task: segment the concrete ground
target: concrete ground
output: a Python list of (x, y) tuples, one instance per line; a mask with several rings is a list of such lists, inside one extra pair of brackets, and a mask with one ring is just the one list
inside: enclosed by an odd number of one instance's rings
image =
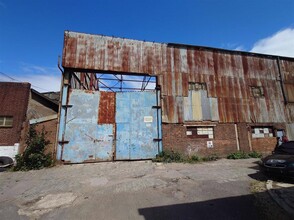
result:
[(121, 162), (109, 162), (92, 164), (66, 165), (36, 171), (22, 172), (10, 172), (0, 173), (0, 219), (126, 219), (219, 219), (259, 219), (254, 203), (254, 197), (250, 192), (250, 184), (253, 180), (250, 176), (256, 174), (256, 159), (236, 160), (221, 159), (217, 161), (194, 164), (171, 164), (153, 163), (149, 161)]

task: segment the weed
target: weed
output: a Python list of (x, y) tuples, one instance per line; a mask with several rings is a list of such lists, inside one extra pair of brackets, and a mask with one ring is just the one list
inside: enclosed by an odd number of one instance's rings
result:
[(26, 147), (25, 151), (21, 154), (16, 155), (16, 165), (14, 168), (15, 171), (22, 170), (42, 169), (42, 168), (46, 167), (51, 166), (52, 162), (52, 159), (50, 154), (45, 154), (45, 150), (47, 145), (51, 142), (45, 139), (45, 134), (44, 127), (42, 131), (43, 132), (37, 132), (35, 128), (35, 126), (30, 126), (30, 127), (26, 140)]
[(255, 151), (249, 152), (251, 153), (246, 153), (243, 151), (240, 151), (232, 153), (227, 156), (227, 159), (241, 159), (256, 158), (261, 158), (262, 156), (263, 155)]
[(217, 156), (219, 155), (213, 154), (206, 157), (204, 157), (203, 156), (202, 161), (215, 161), (219, 159), (221, 157)]
[(239, 152), (232, 153), (227, 156), (227, 159), (247, 159), (249, 158), (248, 154), (243, 151), (237, 151)]
[(211, 161), (219, 159), (220, 158), (216, 155), (212, 155), (207, 157), (202, 158), (196, 155), (188, 156), (182, 154), (178, 152), (170, 151), (164, 151), (160, 153), (159, 153), (153, 161), (153, 162), (157, 162), (172, 163), (172, 162), (179, 163), (195, 163), (203, 161)]
[(176, 162), (183, 162), (184, 160), (183, 156), (178, 152), (170, 151), (163, 151), (161, 152), (157, 155), (155, 159), (153, 159), (153, 162), (163, 162), (167, 163)]
[(251, 151), (253, 152), (248, 153), (248, 156), (252, 158), (261, 158), (262, 156), (262, 154), (255, 151)]
[(186, 163), (190, 163), (193, 164), (201, 161), (201, 158), (196, 155), (193, 155), (189, 157), (187, 156), (182, 156), (183, 160), (182, 162)]

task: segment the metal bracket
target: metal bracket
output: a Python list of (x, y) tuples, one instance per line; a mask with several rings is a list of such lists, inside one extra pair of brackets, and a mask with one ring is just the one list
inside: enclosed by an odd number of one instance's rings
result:
[(63, 144), (68, 144), (70, 142), (68, 141), (64, 140), (62, 141), (58, 141), (58, 143)]
[(74, 105), (62, 105), (63, 108), (70, 108)]
[(161, 109), (161, 106), (152, 106), (153, 109)]
[(154, 137), (153, 141), (159, 142), (163, 140), (159, 138), (155, 138)]

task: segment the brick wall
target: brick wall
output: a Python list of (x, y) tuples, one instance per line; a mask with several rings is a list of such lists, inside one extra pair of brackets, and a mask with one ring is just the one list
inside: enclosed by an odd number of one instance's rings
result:
[[(251, 134), (251, 130), (250, 133), (250, 134), (252, 150), (255, 151), (262, 153), (264, 155), (269, 155), (275, 148), (277, 144), (277, 138), (275, 137), (257, 138), (252, 138)], [(284, 123), (261, 123), (257, 124), (250, 124), (250, 126), (265, 126), (273, 127), (274, 129), (274, 136), (276, 136), (276, 130), (286, 130), (286, 124)]]
[[(213, 154), (216, 154), (220, 156), (226, 156), (230, 153), (237, 152), (237, 144), (236, 137), (235, 124), (216, 124), (216, 126), (213, 126), (214, 130), (214, 139), (202, 138), (189, 138), (186, 134), (187, 127), (181, 124), (162, 124), (163, 142), (163, 148), (166, 149), (177, 151), (190, 155), (196, 154), (201, 156), (205, 156)], [(252, 138), (251, 130), (250, 126), (271, 126), (275, 129), (285, 129), (285, 124), (281, 123), (252, 124), (240, 123), (236, 125), (237, 127), (238, 136), (240, 151), (250, 152), (250, 143), (251, 145), (252, 151), (256, 151), (266, 155), (270, 154), (274, 149), (276, 147), (277, 141), (276, 137), (256, 138)], [(213, 141), (213, 148), (207, 148), (207, 141), (211, 140)]]
[(57, 130), (57, 126), (58, 120), (56, 119), (48, 121), (44, 122), (43, 122), (36, 124), (36, 130), (39, 132), (41, 132), (43, 128), (45, 129), (46, 133), (46, 140), (49, 140), (50, 142), (50, 143), (47, 147), (46, 153), (51, 153), (52, 156), (54, 156), (55, 150), (56, 136)]
[(20, 138), (22, 129), (26, 118), (26, 114), (28, 103), (30, 91), (30, 83), (22, 83), (0, 82), (0, 116), (13, 116), (13, 127), (9, 128), (0, 128), (0, 146), (10, 146), (20, 142)]
[(259, 152), (265, 155), (267, 155), (271, 153), (274, 149), (276, 147), (277, 141), (276, 137), (273, 137), (269, 138), (252, 138), (251, 142), (252, 144), (252, 150), (255, 151)]
[[(212, 128), (214, 128), (214, 139), (202, 138), (189, 138), (186, 134), (186, 126), (179, 124), (162, 124), (163, 141), (163, 145), (164, 149), (167, 149), (181, 152), (190, 155), (196, 154), (202, 156), (207, 156), (212, 154), (216, 154), (220, 156), (225, 156), (230, 153), (237, 151), (237, 144), (235, 132), (235, 128), (234, 124), (218, 124)], [(207, 148), (207, 141), (211, 140), (213, 141), (213, 148)]]

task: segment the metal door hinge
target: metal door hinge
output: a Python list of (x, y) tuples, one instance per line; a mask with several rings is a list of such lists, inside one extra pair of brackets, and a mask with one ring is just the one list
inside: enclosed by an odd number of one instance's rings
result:
[(70, 142), (68, 141), (64, 140), (62, 141), (58, 141), (58, 143), (63, 144), (68, 144)]
[(159, 138), (155, 138), (154, 137), (153, 141), (159, 142), (163, 140)]
[(63, 108), (70, 108), (74, 105), (62, 105)]

